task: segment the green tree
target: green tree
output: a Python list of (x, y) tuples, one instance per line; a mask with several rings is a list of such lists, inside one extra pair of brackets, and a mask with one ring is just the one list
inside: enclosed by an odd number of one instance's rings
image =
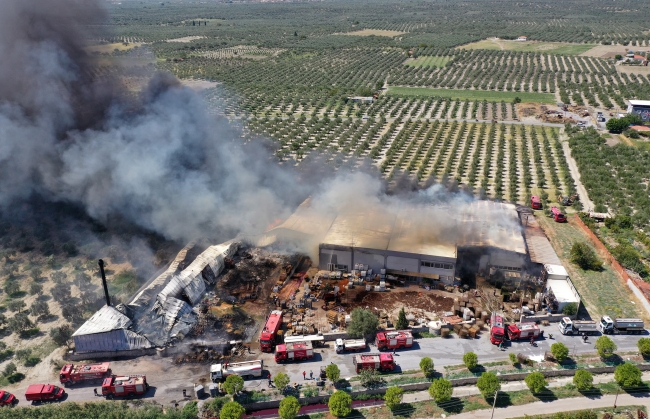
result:
[(46, 317), (50, 315), (49, 306), (47, 302), (39, 300), (35, 300), (30, 307), (30, 312), (32, 316), (37, 317), (42, 317), (40, 316)]
[(8, 324), (9, 329), (14, 333), (19, 333), (34, 327), (33, 323), (29, 320), (27, 313), (17, 313), (13, 318), (9, 319)]
[(338, 381), (340, 377), (340, 370), (337, 364), (329, 364), (325, 369), (326, 377), (333, 383), (338, 382)]
[(558, 363), (562, 363), (565, 359), (566, 360), (569, 354), (569, 350), (567, 346), (560, 342), (557, 342), (551, 345), (551, 352)]
[(225, 404), (224, 405), (219, 413), (219, 419), (240, 419), (245, 413), (245, 409), (237, 402), (232, 401)]
[(481, 376), (477, 381), (477, 386), (479, 390), (483, 396), (486, 400), (489, 398), (494, 397), (495, 393), (500, 390), (501, 386), (498, 378), (495, 373), (491, 372), (484, 372)]
[(57, 284), (61, 283), (67, 278), (67, 274), (63, 272), (58, 271), (51, 273), (50, 277), (55, 284)]
[(593, 385), (593, 377), (592, 373), (586, 370), (578, 370), (574, 375), (573, 379), (573, 383), (578, 390), (582, 391), (589, 390)]
[(63, 325), (60, 327), (56, 327), (50, 330), (50, 336), (55, 343), (59, 346), (64, 346), (64, 345), (69, 347), (72, 342), (72, 335), (75, 331), (68, 325)]
[(274, 377), (273, 381), (276, 387), (277, 388), (282, 391), (285, 390), (290, 383), (290, 378), (287, 374), (283, 373), (279, 373)]
[(359, 375), (361, 385), (365, 387), (370, 388), (377, 386), (383, 382), (383, 378), (381, 376), (376, 370), (372, 369), (363, 369)]
[(43, 292), (43, 286), (40, 284), (36, 282), (32, 282), (30, 285), (30, 289), (29, 291), (30, 295), (41, 295)]
[(244, 382), (243, 378), (238, 375), (229, 375), (223, 384), (224, 388), (229, 395), (234, 395), (238, 393), (242, 390), (244, 386)]
[(392, 386), (387, 389), (384, 397), (385, 403), (388, 408), (392, 410), (401, 404), (403, 395), (403, 391), (400, 387), (396, 386)]
[(543, 374), (539, 372), (534, 372), (527, 375), (525, 379), (525, 382), (531, 392), (535, 393), (539, 393), (545, 389), (548, 384)]
[(613, 355), (617, 348), (616, 344), (610, 338), (606, 336), (601, 336), (596, 340), (595, 347), (598, 353), (601, 358), (607, 358)]
[(351, 318), (347, 330), (349, 336), (353, 338), (359, 338), (371, 335), (375, 333), (379, 324), (377, 316), (368, 310), (356, 308), (351, 313)]
[(278, 414), (281, 419), (292, 419), (296, 418), (300, 410), (301, 406), (297, 398), (293, 396), (288, 396), (283, 398), (281, 402), (280, 402)]
[(631, 363), (626, 362), (616, 367), (615, 372), (615, 381), (622, 387), (634, 387), (642, 385), (642, 373), (639, 368), (635, 365)]
[(407, 320), (404, 307), (402, 307), (402, 308), (399, 312), (397, 321), (395, 325), (396, 329), (404, 329), (408, 328), (408, 320)]
[(20, 292), (20, 284), (15, 280), (11, 279), (7, 279), (4, 284), (4, 289), (5, 293), (9, 296), (11, 296)]
[(26, 303), (21, 299), (17, 299), (13, 300), (10, 300), (7, 304), (7, 308), (9, 311), (16, 312), (20, 313), (26, 306)]
[(428, 390), (429, 393), (436, 403), (441, 403), (446, 402), (450, 400), (453, 394), (453, 389), (452, 385), (450, 381), (442, 378), (434, 380)]
[(622, 133), (630, 124), (626, 119), (622, 118), (610, 118), (606, 123), (606, 127), (610, 133)]
[(434, 364), (431, 358), (429, 357), (425, 357), (420, 360), (419, 366), (421, 370), (424, 374), (426, 376), (428, 376), (432, 374), (434, 370)]
[(517, 356), (513, 353), (509, 353), (509, 358), (513, 366), (517, 364), (518, 362)]
[(477, 355), (473, 352), (466, 352), (463, 357), (463, 361), (466, 367), (470, 370), (472, 370), (476, 368), (478, 364), (478, 359)]
[(569, 316), (574, 315), (577, 313), (578, 307), (576, 303), (572, 302), (571, 303), (567, 303), (563, 308), (562, 313)]
[(343, 417), (348, 416), (351, 412), (352, 398), (348, 393), (339, 390), (334, 393), (330, 398), (328, 404), (329, 410), (332, 415), (336, 417)]
[(577, 242), (573, 244), (570, 253), (571, 257), (571, 261), (576, 264), (580, 267), (585, 270), (591, 270), (598, 271), (602, 270), (603, 263), (599, 259), (596, 254), (594, 250), (585, 243), (581, 242)]
[(641, 355), (644, 357), (650, 357), (650, 338), (640, 338), (637, 342), (637, 346)]

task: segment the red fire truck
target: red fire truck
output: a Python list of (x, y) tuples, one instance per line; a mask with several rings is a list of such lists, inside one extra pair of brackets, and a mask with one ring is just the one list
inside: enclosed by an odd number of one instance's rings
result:
[(313, 347), (311, 342), (294, 342), (292, 343), (288, 343), (277, 345), (275, 355), (275, 361), (278, 363), (289, 361), (299, 361), (313, 358)]
[(531, 208), (534, 209), (542, 209), (542, 204), (539, 196), (532, 196), (531, 199)]
[(142, 395), (146, 393), (149, 387), (145, 375), (132, 375), (128, 376), (112, 376), (108, 378), (105, 378), (102, 384), (102, 394), (108, 398), (124, 396), (130, 397), (138, 395)]
[(551, 208), (551, 214), (553, 218), (556, 222), (562, 223), (567, 222), (566, 216), (561, 212), (559, 208), (558, 208), (554, 206), (552, 207)]
[(403, 348), (408, 348), (412, 347), (413, 343), (413, 338), (411, 332), (407, 330), (398, 330), (400, 331), (381, 332), (377, 332), (375, 342), (379, 350), (387, 350)]
[(361, 371), (366, 369), (371, 370), (376, 370), (381, 372), (394, 370), (395, 366), (393, 355), (390, 353), (378, 353), (376, 354), (359, 354), (354, 356), (353, 361), (357, 373), (360, 373)]
[(516, 340), (530, 340), (531, 338), (536, 339), (540, 336), (541, 332), (539, 327), (534, 323), (521, 323), (515, 324), (508, 325), (507, 330), (508, 337), (511, 341)]
[(17, 398), (12, 394), (6, 391), (4, 391), (0, 390), (0, 407), (3, 406), (10, 406), (18, 402)]
[(260, 347), (261, 351), (266, 352), (272, 352), (275, 345), (277, 334), (281, 326), (282, 322), (282, 311), (276, 310), (271, 312), (262, 331), (260, 335)]
[(492, 313), (490, 321), (490, 340), (492, 344), (498, 345), (504, 342), (505, 337), (504, 322), (504, 318), (503, 314), (499, 312), (494, 312), (496, 313)]
[(25, 395), (26, 400), (34, 402), (50, 401), (62, 399), (65, 395), (64, 389), (53, 385), (47, 384), (31, 384), (27, 389)]
[(62, 385), (69, 386), (83, 381), (90, 382), (97, 381), (102, 382), (104, 378), (111, 376), (110, 363), (106, 362), (104, 363), (100, 363), (80, 365), (67, 364), (60, 370), (60, 381)]

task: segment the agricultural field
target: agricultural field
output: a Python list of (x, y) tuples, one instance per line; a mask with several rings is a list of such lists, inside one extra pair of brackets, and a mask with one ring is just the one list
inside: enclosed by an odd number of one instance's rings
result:
[(530, 52), (537, 52), (549, 54), (578, 55), (592, 49), (596, 45), (590, 44), (576, 44), (557, 42), (545, 42), (527, 41), (523, 42), (519, 41), (494, 38), (490, 38), (482, 41), (472, 43), (458, 47), (464, 49), (505, 50), (509, 51)]
[(394, 37), (399, 35), (403, 35), (405, 32), (396, 31), (392, 30), (370, 29), (362, 29), (364, 30), (359, 30), (351, 32), (343, 33), (343, 35), (360, 36), (377, 36)]
[(140, 47), (144, 44), (142, 43), (117, 42), (119, 43), (110, 43), (95, 45), (90, 45), (85, 48), (90, 53), (104, 53), (109, 54), (115, 51), (127, 51), (136, 47)]
[(443, 67), (450, 61), (451, 57), (445, 56), (421, 56), (414, 59), (410, 59), (405, 62), (405, 65), (412, 67)]
[(473, 90), (443, 89), (423, 88), (401, 87), (390, 87), (388, 91), (388, 95), (409, 96), (424, 96), (447, 97), (453, 99), (479, 101), (483, 100), (494, 101), (499, 101), (503, 100), (511, 102), (517, 97), (525, 102), (548, 103), (554, 103), (555, 99), (554, 95), (550, 94), (523, 92), (525, 93), (495, 91)]

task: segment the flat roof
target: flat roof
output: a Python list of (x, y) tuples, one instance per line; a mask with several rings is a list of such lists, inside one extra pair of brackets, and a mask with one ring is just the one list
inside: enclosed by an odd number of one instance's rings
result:
[(550, 264), (545, 264), (544, 266), (546, 270), (549, 275), (559, 275), (567, 277), (569, 276), (566, 270), (562, 265)]
[(572, 302), (579, 303), (580, 299), (575, 295), (569, 284), (567, 280), (549, 280), (548, 283), (555, 297), (559, 303), (568, 303)]
[(395, 216), (387, 211), (370, 207), (365, 208), (351, 208), (338, 215), (330, 227), (322, 242), (333, 245), (359, 248), (380, 249), (384, 250), (388, 248)]
[(650, 101), (648, 100), (629, 100), (629, 104), (635, 106), (635, 105), (640, 106), (650, 106)]
[[(442, 234), (441, 230), (428, 228), (427, 224), (430, 223), (434, 224), (446, 219), (444, 218), (436, 218), (437, 214), (427, 211), (428, 207), (423, 209), (411, 207), (400, 211), (395, 221), (392, 229), (388, 246), (386, 250), (397, 252), (416, 254), (429, 255), (452, 258), (456, 258), (457, 254), (455, 242)], [(455, 224), (455, 220), (449, 220), (450, 223)]]

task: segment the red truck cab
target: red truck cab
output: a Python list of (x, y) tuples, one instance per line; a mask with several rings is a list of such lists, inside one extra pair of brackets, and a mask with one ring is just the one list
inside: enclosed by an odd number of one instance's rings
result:
[(260, 335), (260, 348), (262, 352), (272, 352), (276, 342), (277, 333), (281, 327), (282, 321), (282, 311), (276, 310), (271, 312)]
[(534, 209), (542, 209), (542, 205), (541, 200), (539, 196), (532, 196), (531, 199), (531, 208)]
[(559, 208), (558, 208), (554, 206), (552, 207), (551, 208), (551, 212), (553, 219), (557, 222), (562, 223), (567, 222), (566, 216), (561, 212)]
[(26, 400), (36, 402), (43, 401), (47, 401), (58, 400), (64, 397), (65, 393), (64, 389), (50, 384), (32, 384), (27, 388), (25, 395)]
[(146, 393), (149, 387), (149, 386), (144, 375), (134, 375), (130, 376), (114, 376), (104, 379), (102, 386), (102, 394), (108, 398), (125, 396), (130, 397), (138, 395), (142, 395)]
[(0, 406), (10, 406), (14, 404), (18, 401), (16, 397), (12, 394), (6, 391), (4, 391), (0, 390)]
[(505, 329), (504, 324), (503, 315), (499, 313), (493, 313), (491, 317), (490, 324), (490, 340), (492, 344), (499, 345), (505, 340)]
[(105, 378), (111, 376), (112, 373), (110, 367), (110, 363), (104, 362), (105, 363), (100, 363), (81, 365), (67, 364), (60, 370), (60, 382), (64, 385), (70, 385), (84, 381), (92, 381), (99, 380), (100, 383)]

